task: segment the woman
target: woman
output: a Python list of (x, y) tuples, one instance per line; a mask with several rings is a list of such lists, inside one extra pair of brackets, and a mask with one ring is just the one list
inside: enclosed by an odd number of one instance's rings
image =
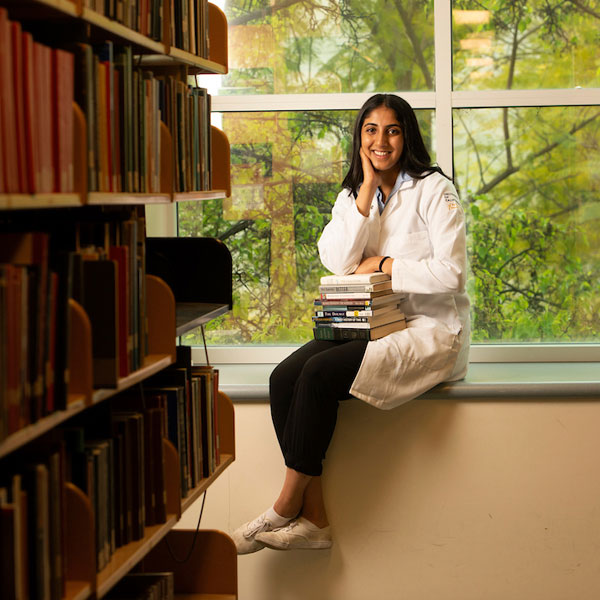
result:
[(338, 403), (351, 395), (383, 409), (391, 409), (423, 393), (440, 382), (461, 379), (466, 373), (470, 330), (468, 298), (465, 291), (466, 269), (465, 223), (455, 187), (437, 166), (432, 165), (413, 110), (404, 100), (394, 95), (378, 94), (370, 98), (360, 110), (354, 128), (351, 166), (335, 203), (330, 223), (326, 226), (318, 243), (321, 262), (336, 275), (382, 271), (391, 276), (392, 290), (406, 296), (401, 305), (408, 327), (374, 341), (310, 341), (277, 366), (270, 378), (271, 410), (276, 433), (285, 460), (286, 474), (281, 493), (271, 508), (233, 533), (239, 554), (253, 552), (266, 546), (277, 549), (308, 548), (329, 548), (332, 540), (321, 488), (322, 463), (335, 426)]

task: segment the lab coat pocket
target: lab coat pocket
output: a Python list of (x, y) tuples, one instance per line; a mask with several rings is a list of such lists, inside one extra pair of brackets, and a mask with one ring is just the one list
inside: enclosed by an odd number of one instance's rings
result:
[(421, 260), (430, 256), (431, 251), (428, 231), (407, 232), (399, 233), (391, 238), (389, 242), (389, 246), (386, 250), (386, 254), (388, 254), (394, 258), (417, 260)]

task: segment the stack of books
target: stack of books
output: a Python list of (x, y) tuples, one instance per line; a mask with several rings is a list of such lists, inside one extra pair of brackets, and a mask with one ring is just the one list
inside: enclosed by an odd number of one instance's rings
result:
[(403, 296), (392, 292), (390, 275), (383, 273), (371, 273), (340, 276), (332, 275), (321, 277), (318, 297), (314, 302), (315, 310), (313, 331), (316, 340), (348, 340), (353, 339), (374, 340), (406, 327), (405, 317), (399, 306)]

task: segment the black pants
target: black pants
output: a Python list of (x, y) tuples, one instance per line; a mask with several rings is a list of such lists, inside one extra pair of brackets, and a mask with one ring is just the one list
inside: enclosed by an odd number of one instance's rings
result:
[(336, 424), (338, 402), (348, 398), (351, 385), (359, 369), (367, 345), (366, 341), (355, 340), (343, 342), (312, 340), (297, 350), (275, 368), (270, 378), (271, 413), (277, 437), (287, 466), (304, 474), (317, 476), (322, 473), (322, 463)]

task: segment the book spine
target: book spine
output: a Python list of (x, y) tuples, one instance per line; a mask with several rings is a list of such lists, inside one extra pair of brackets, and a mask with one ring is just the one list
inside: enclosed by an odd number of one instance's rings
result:
[[(386, 287), (378, 283), (373, 284), (355, 285), (340, 285), (342, 284), (323, 285), (319, 286), (319, 293), (341, 293), (345, 292), (358, 293), (366, 293), (384, 289), (386, 289)], [(387, 289), (391, 289), (388, 284)]]
[(350, 329), (326, 327), (318, 328), (313, 328), (314, 335), (314, 339), (319, 340), (344, 341), (345, 340), (370, 340), (370, 331), (367, 329)]
[(370, 300), (373, 296), (373, 292), (342, 292), (340, 293), (321, 293), (320, 296), (322, 300)]
[(316, 317), (323, 318), (330, 318), (339, 317), (343, 318), (350, 317), (364, 317), (366, 318), (371, 317), (375, 314), (373, 310), (357, 310), (353, 311), (347, 310), (318, 310), (315, 314)]

